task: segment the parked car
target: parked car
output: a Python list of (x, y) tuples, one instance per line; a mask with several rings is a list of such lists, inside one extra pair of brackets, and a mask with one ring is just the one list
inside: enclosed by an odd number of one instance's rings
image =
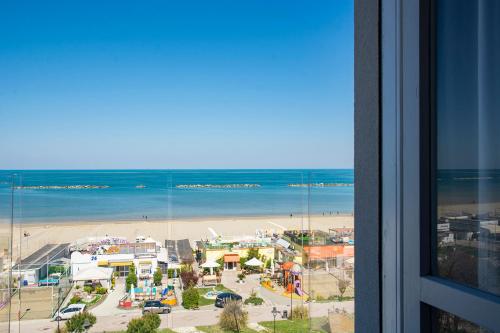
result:
[(223, 308), (227, 302), (231, 300), (236, 301), (242, 301), (242, 297), (239, 295), (233, 293), (227, 292), (225, 292), (218, 295), (217, 296), (215, 302), (215, 306), (221, 308)]
[(68, 319), (75, 315), (83, 312), (85, 308), (85, 304), (72, 304), (60, 310), (55, 313), (53, 319), (57, 321)]
[(171, 306), (167, 304), (164, 304), (157, 300), (146, 300), (144, 304), (142, 312), (143, 314), (152, 313), (159, 313), (157, 314), (170, 313), (171, 311)]

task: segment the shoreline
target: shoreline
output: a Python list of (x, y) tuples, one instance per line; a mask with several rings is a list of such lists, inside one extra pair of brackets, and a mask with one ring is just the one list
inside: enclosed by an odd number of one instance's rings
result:
[[(205, 239), (213, 239), (215, 235), (230, 239), (235, 237), (248, 236), (255, 236), (257, 230), (264, 230), (281, 233), (285, 230), (298, 230), (302, 229), (321, 230), (327, 232), (331, 228), (354, 228), (354, 217), (350, 215), (321, 215), (301, 216), (266, 216), (250, 217), (244, 216), (226, 217), (207, 217), (187, 220), (183, 219), (149, 221), (151, 220), (127, 221), (120, 220), (99, 222), (95, 221), (89, 222), (81, 221), (77, 222), (14, 224), (12, 229), (14, 258), (18, 257), (21, 250), (21, 257), (25, 258), (46, 244), (71, 243), (86, 237), (98, 237), (107, 235), (126, 238), (130, 242), (134, 242), (136, 236), (150, 237), (162, 243), (167, 239), (189, 239), (192, 245), (198, 240)], [(8, 240), (11, 229), (8, 223), (3, 229), (2, 238)], [(26, 232), (30, 236), (24, 236)]]
[[(75, 219), (47, 220), (35, 218), (30, 218), (26, 219), (20, 218), (15, 218), (13, 224), (15, 227), (20, 225), (27, 226), (54, 225), (57, 226), (65, 226), (85, 224), (103, 224), (107, 223), (116, 224), (139, 223), (143, 222), (158, 223), (178, 222), (182, 221), (191, 222), (202, 222), (208, 220), (245, 220), (264, 219), (268, 218), (272, 219), (277, 218), (290, 218), (290, 214), (256, 214), (252, 215), (213, 215), (186, 217), (164, 218), (154, 218), (142, 219), (138, 218), (134, 219), (122, 219), (118, 218), (102, 219)], [(340, 212), (342, 213), (329, 215), (323, 215), (317, 213), (308, 215), (306, 214), (293, 214), (293, 218), (304, 218), (302, 219), (321, 217), (353, 217), (354, 212)], [(6, 226), (10, 225), (10, 219), (0, 219), (0, 225)]]

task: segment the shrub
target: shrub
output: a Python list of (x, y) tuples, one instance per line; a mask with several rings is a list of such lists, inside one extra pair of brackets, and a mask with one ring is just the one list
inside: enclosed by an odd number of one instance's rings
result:
[(127, 333), (156, 333), (161, 323), (161, 320), (158, 314), (149, 313), (140, 318), (133, 319), (128, 323), (127, 328)]
[(236, 276), (238, 276), (239, 280), (244, 280), (245, 276), (245, 274), (244, 273), (240, 273)]
[(248, 320), (248, 313), (242, 309), (241, 302), (235, 301), (230, 301), (226, 303), (226, 304), (220, 316), (219, 322), (219, 326), (224, 330), (230, 331), (237, 332), (241, 331), (241, 329), (246, 327)]
[(198, 276), (195, 272), (191, 271), (183, 271), (185, 272), (181, 272), (181, 279), (184, 286), (189, 288), (189, 287), (197, 285), (198, 280)]
[(86, 293), (91, 294), (93, 292), (94, 288), (91, 286), (84, 286), (84, 290)]
[(255, 296), (251, 296), (245, 300), (244, 304), (262, 305), (264, 301), (262, 298)]
[(92, 314), (89, 312), (85, 311), (81, 313), (73, 316), (66, 322), (66, 328), (68, 332), (72, 332), (79, 333), (85, 332), (89, 327), (85, 328), (84, 325), (86, 320), (88, 320), (90, 327), (94, 325), (96, 322), (96, 317)]
[(74, 304), (79, 303), (82, 299), (79, 295), (75, 295), (70, 299), (69, 304)]
[(163, 275), (160, 267), (157, 267), (157, 268), (153, 276), (153, 279), (155, 286), (160, 286), (162, 285), (162, 281)]
[(107, 293), (107, 288), (103, 287), (97, 287), (96, 289), (96, 293), (100, 295), (103, 295)]
[(161, 320), (159, 315), (155, 313), (147, 313), (149, 314), (145, 314), (142, 318), (147, 324), (149, 326), (155, 329), (159, 328), (161, 323)]
[(130, 265), (129, 272), (126, 278), (126, 290), (127, 292), (130, 290), (130, 286), (133, 285), (135, 288), (137, 285), (137, 276), (135, 272), (135, 267), (132, 263), (132, 265)]
[(77, 290), (79, 290), (81, 288), (80, 285), (76, 285), (75, 288)]
[(197, 289), (193, 287), (189, 287), (189, 288), (185, 290), (182, 294), (182, 303), (183, 307), (187, 309), (191, 309), (198, 308), (199, 304), (199, 294)]
[(126, 333), (155, 333), (156, 329), (150, 326), (149, 325), (146, 321), (141, 318), (135, 318), (137, 319), (133, 319), (128, 323)]
[(294, 307), (291, 314), (291, 318), (288, 318), (293, 320), (298, 319), (305, 319), (309, 318), (309, 311), (307, 307), (305, 306), (300, 305), (295, 307)]

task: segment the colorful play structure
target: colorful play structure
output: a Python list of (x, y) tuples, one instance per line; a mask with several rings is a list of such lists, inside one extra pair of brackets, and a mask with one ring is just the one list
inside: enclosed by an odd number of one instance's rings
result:
[(302, 297), (305, 293), (302, 288), (301, 278), (302, 270), (301, 266), (293, 262), (285, 262), (280, 266), (283, 272), (282, 283), (285, 289), (285, 293), (290, 294), (295, 294)]
[(124, 296), (119, 302), (119, 307), (124, 308), (131, 308), (138, 305), (140, 301), (145, 300), (152, 300), (159, 299), (163, 304), (167, 304), (173, 306), (177, 305), (177, 301), (173, 284), (169, 285), (160, 292), (160, 288), (147, 286), (141, 287), (134, 287), (130, 289), (129, 293)]

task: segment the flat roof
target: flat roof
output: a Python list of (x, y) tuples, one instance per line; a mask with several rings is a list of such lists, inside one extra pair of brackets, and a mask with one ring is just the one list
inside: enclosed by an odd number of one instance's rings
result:
[(67, 256), (70, 243), (64, 243), (62, 244), (47, 244), (42, 247), (27, 257), (23, 259), (17, 264), (13, 268), (13, 270), (17, 270), (36, 269), (50, 262)]

